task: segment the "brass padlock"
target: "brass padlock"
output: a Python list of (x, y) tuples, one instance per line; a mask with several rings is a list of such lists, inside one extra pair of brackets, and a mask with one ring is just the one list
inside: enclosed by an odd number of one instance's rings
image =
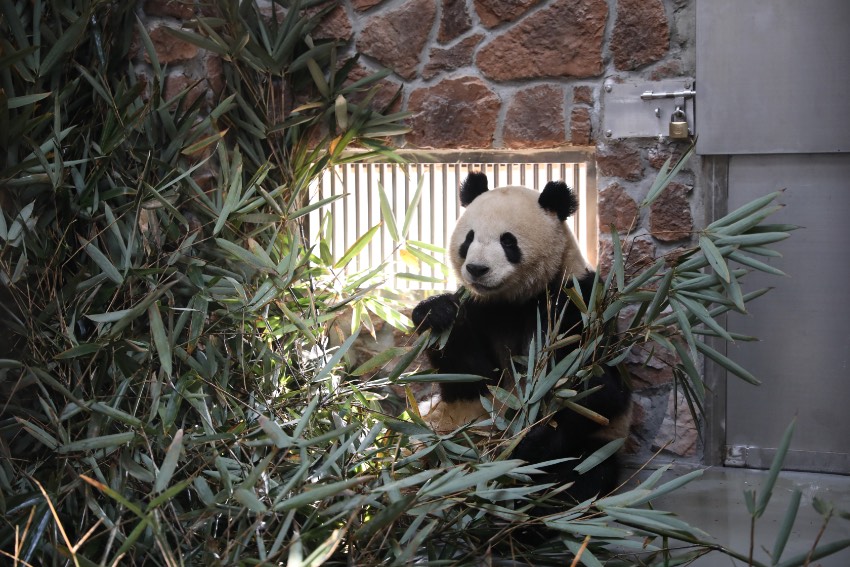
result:
[(689, 131), (686, 114), (678, 105), (671, 116), (669, 127), (669, 137), (672, 139), (687, 139), (689, 135)]

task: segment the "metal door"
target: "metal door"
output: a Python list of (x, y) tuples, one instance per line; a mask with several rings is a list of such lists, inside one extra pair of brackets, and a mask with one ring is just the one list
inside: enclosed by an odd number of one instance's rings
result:
[(786, 465), (787, 469), (850, 473), (850, 285), (850, 154), (823, 155), (798, 155), (734, 156), (729, 161), (729, 209), (734, 210), (759, 196), (787, 187), (781, 200), (787, 206), (775, 216), (776, 221), (802, 226), (776, 247), (784, 257), (767, 261), (789, 275), (785, 279), (753, 273), (746, 277), (748, 288), (775, 287), (771, 292), (748, 305), (749, 316), (729, 316), (729, 330), (759, 337), (761, 342), (733, 344), (727, 352), (762, 380), (762, 386), (754, 387), (730, 375), (727, 382), (726, 465), (769, 468), (782, 433), (795, 415), (798, 422)]
[(787, 206), (776, 220), (803, 226), (778, 247), (784, 257), (770, 261), (788, 274), (787, 278), (748, 276), (748, 289), (771, 285), (775, 290), (751, 304), (749, 316), (729, 316), (729, 330), (759, 337), (761, 342), (730, 345), (728, 353), (763, 380), (763, 386), (752, 387), (729, 375), (726, 385), (724, 461), (727, 465), (767, 468), (785, 428), (795, 415), (798, 422), (786, 469), (850, 474), (850, 271), (850, 109), (846, 93), (850, 84), (850, 3), (845, 0), (749, 0), (697, 0), (697, 97), (698, 153), (726, 158), (729, 211), (769, 192), (787, 187), (782, 200)]

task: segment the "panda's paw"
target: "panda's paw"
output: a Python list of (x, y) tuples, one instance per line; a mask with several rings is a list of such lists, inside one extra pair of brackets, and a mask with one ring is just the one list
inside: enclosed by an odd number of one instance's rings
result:
[(453, 294), (441, 294), (424, 300), (417, 305), (412, 312), (412, 319), (415, 325), (420, 332), (430, 329), (438, 333), (442, 332), (450, 328), (456, 318), (459, 306), (457, 300)]

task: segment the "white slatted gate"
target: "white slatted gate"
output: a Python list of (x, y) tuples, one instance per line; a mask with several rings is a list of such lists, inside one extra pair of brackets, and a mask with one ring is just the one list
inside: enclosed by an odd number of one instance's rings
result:
[[(409, 163), (404, 165), (385, 163), (358, 163), (339, 165), (327, 170), (324, 175), (311, 189), (311, 198), (313, 202), (336, 195), (344, 196), (310, 213), (309, 221), (311, 242), (317, 244), (323, 221), (332, 224), (330, 246), (334, 260), (342, 258), (361, 236), (382, 221), (379, 191), (384, 189), (400, 231), (418, 187), (422, 183), (420, 201), (410, 220), (407, 240), (414, 249), (423, 250), (422, 243), (444, 249), (448, 244), (452, 230), (462, 210), (458, 201), (458, 187), (470, 170), (485, 172), (492, 188), (508, 185), (522, 185), (540, 190), (549, 180), (563, 180), (573, 189), (579, 200), (579, 212), (568, 221), (587, 259), (592, 263), (596, 262), (597, 230), (595, 185), (588, 171), (592, 166), (587, 161), (573, 162), (501, 162)], [(425, 263), (413, 262), (411, 255), (403, 251), (403, 243), (395, 242), (385, 223), (348, 267), (349, 273), (367, 272), (388, 259), (387, 277), (389, 287), (401, 290), (443, 290), (457, 287), (453, 275)], [(437, 281), (425, 282), (395, 276), (400, 273), (415, 273)], [(428, 251), (431, 255), (448, 266), (448, 259), (444, 254)]]

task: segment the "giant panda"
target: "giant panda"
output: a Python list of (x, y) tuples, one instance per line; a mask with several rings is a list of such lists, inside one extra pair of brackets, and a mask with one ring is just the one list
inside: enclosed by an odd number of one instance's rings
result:
[[(573, 335), (582, 333), (581, 311), (571, 303), (565, 290), (577, 280), (586, 304), (595, 278), (565, 220), (578, 210), (577, 199), (564, 182), (550, 181), (541, 192), (521, 186), (507, 186), (489, 190), (486, 174), (472, 171), (460, 187), (460, 203), (465, 208), (451, 236), (449, 255), (454, 270), (462, 286), (457, 292), (433, 296), (417, 304), (411, 315), (418, 332), (449, 333), (443, 344), (429, 347), (428, 356), (437, 372), (480, 375), (485, 378), (478, 382), (440, 382), (438, 399), (420, 409), (423, 417), (437, 433), (448, 433), (466, 424), (489, 418), (479, 398), (489, 395), (487, 384), (513, 384), (511, 358), (526, 355), (539, 318), (543, 327), (562, 316), (558, 334)], [(619, 470), (614, 458), (583, 475), (573, 473), (574, 465), (615, 437), (626, 437), (630, 420), (631, 392), (616, 370), (601, 363), (601, 371), (584, 382), (583, 388), (601, 388), (581, 400), (581, 404), (610, 420), (606, 427), (569, 409), (561, 409), (548, 420), (529, 429), (511, 454), (532, 464), (569, 457), (569, 461), (547, 468), (555, 480), (573, 483), (570, 493), (578, 502), (615, 489)], [(555, 351), (555, 361), (567, 355), (577, 345), (573, 344)]]

